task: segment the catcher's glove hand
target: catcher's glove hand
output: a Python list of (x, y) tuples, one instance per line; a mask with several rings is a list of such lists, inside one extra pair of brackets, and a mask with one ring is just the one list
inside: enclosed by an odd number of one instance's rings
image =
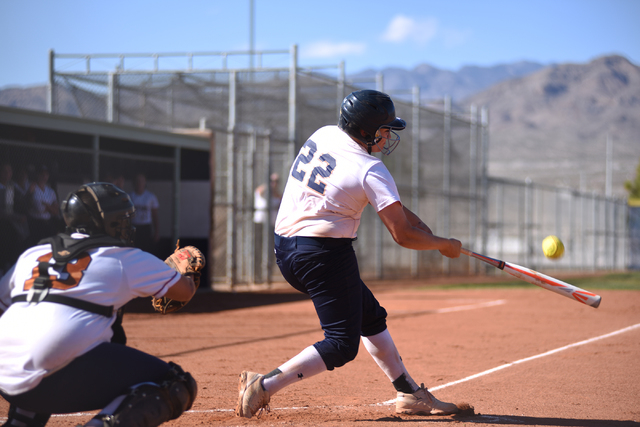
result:
[[(163, 261), (169, 266), (183, 275), (192, 277), (197, 289), (200, 283), (200, 272), (204, 267), (206, 262), (203, 254), (195, 246), (187, 246), (179, 249), (179, 240), (177, 241), (175, 252)], [(152, 297), (152, 305), (155, 311), (166, 314), (179, 310), (186, 305), (188, 301), (184, 302), (173, 300), (165, 297), (159, 298)]]

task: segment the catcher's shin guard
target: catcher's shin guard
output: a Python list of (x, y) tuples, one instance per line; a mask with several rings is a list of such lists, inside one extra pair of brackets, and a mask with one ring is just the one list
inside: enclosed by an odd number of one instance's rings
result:
[(13, 405), (10, 405), (8, 416), (8, 420), (1, 427), (13, 427), (17, 426), (26, 427), (44, 427), (47, 423), (50, 417), (50, 414), (40, 414), (24, 410)]
[(156, 427), (167, 421), (178, 418), (184, 412), (190, 409), (197, 395), (197, 385), (194, 379), (188, 372), (184, 372), (179, 365), (169, 362), (171, 368), (160, 384), (150, 383), (145, 383), (132, 387), (129, 393), (112, 414), (99, 413), (94, 418), (102, 421), (104, 427), (126, 426), (137, 427)]

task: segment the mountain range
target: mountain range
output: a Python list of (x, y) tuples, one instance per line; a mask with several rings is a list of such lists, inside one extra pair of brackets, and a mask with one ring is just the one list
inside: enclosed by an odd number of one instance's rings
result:
[[(489, 172), (491, 176), (520, 180), (530, 179), (538, 183), (569, 187), (587, 192), (606, 193), (606, 167), (611, 168), (611, 194), (617, 197), (627, 197), (623, 181), (633, 179), (640, 160), (640, 68), (622, 56), (610, 55), (597, 58), (587, 63), (570, 63), (546, 64), (524, 61), (487, 67), (467, 66), (455, 71), (443, 70), (424, 63), (410, 70), (398, 68), (370, 69), (348, 76), (350, 81), (371, 80), (380, 72), (384, 77), (384, 91), (404, 97), (416, 84), (420, 89), (421, 102), (428, 103), (450, 95), (456, 111), (468, 111), (471, 104), (488, 107), (490, 118)], [(46, 103), (46, 86), (6, 87), (0, 90), (0, 105), (44, 111)], [(609, 162), (606, 153), (612, 153)]]
[[(470, 105), (485, 106), (489, 109), (490, 148), (488, 169), (491, 176), (523, 181), (529, 179), (534, 182), (605, 194), (607, 190), (607, 168), (611, 169), (610, 194), (617, 197), (627, 197), (623, 182), (633, 179), (640, 161), (640, 68), (622, 56), (610, 55), (597, 58), (585, 64), (564, 63), (547, 65), (524, 61), (487, 67), (468, 66), (455, 71), (443, 70), (424, 64), (409, 70), (398, 68), (387, 68), (380, 70), (367, 70), (352, 76), (353, 81), (365, 80), (372, 81), (378, 73), (382, 73), (384, 90), (394, 96), (410, 99), (410, 89), (419, 86), (421, 103), (440, 102), (445, 95), (451, 96), (454, 110), (463, 113), (469, 110)], [(607, 143), (611, 158), (607, 161)]]
[(503, 64), (488, 67), (470, 66), (464, 66), (457, 71), (443, 70), (427, 64), (421, 64), (410, 70), (398, 68), (385, 68), (381, 70), (368, 69), (349, 76), (350, 81), (373, 81), (378, 73), (382, 73), (384, 90), (395, 96), (403, 92), (407, 93), (415, 86), (420, 87), (420, 97), (425, 102), (440, 100), (446, 95), (450, 96), (454, 99), (461, 100), (488, 88), (500, 82), (528, 75), (545, 67), (543, 64), (525, 61)]
[(490, 114), (490, 150), (489, 171), (492, 176), (499, 176), (569, 187), (591, 192), (605, 193), (607, 163), (611, 171), (611, 195), (625, 197), (624, 181), (633, 179), (640, 161), (640, 68), (621, 56), (604, 56), (585, 64), (558, 64), (546, 67), (526, 76), (503, 81), (464, 99), (462, 103), (488, 106)]

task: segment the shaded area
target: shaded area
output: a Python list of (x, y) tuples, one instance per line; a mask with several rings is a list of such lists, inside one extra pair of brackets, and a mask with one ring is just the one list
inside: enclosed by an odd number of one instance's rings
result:
[[(183, 308), (179, 311), (171, 314), (173, 316), (183, 313), (211, 313), (229, 310), (293, 302), (310, 299), (307, 295), (293, 290), (281, 291), (231, 292), (219, 292), (206, 289), (198, 290), (191, 301)], [(151, 303), (151, 297), (145, 298), (136, 298), (125, 305), (124, 309), (126, 313), (154, 313)]]
[(582, 419), (558, 418), (538, 417), (503, 415), (484, 415), (480, 414), (473, 416), (457, 416), (457, 415), (441, 417), (437, 416), (423, 417), (402, 418), (399, 416), (389, 416), (380, 418), (373, 420), (356, 420), (356, 422), (384, 422), (408, 423), (415, 424), (418, 419), (432, 423), (464, 423), (484, 425), (512, 425), (535, 426), (579, 427), (639, 427), (640, 423), (634, 421), (624, 420)]
[(541, 426), (578, 427), (625, 427), (640, 426), (638, 422), (627, 420), (584, 419), (561, 418), (547, 417), (513, 416), (499, 415), (479, 415), (476, 417), (462, 418), (464, 417), (456, 418), (462, 421), (470, 423), (476, 423), (496, 425), (516, 425)]

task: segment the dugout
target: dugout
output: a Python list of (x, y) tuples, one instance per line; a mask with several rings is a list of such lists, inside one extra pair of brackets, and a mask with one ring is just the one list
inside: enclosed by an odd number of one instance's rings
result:
[[(210, 172), (210, 155), (213, 139), (212, 132), (198, 131), (168, 132), (0, 106), (0, 163), (8, 163), (12, 166), (14, 182), (23, 173), (33, 182), (36, 169), (44, 164), (50, 172), (49, 184), (54, 190), (60, 202), (68, 193), (84, 183), (94, 181), (112, 181), (118, 174), (125, 178), (124, 191), (133, 192), (133, 179), (136, 173), (141, 172), (147, 176), (147, 188), (157, 196), (159, 201), (160, 239), (153, 253), (163, 259), (173, 250), (177, 237), (181, 240), (181, 245), (194, 244), (207, 255), (209, 247), (212, 201), (211, 197), (213, 181)], [(7, 235), (2, 235), (0, 244), (4, 246), (9, 244)], [(208, 275), (206, 271), (202, 283), (208, 283)], [(61, 218), (58, 226), (64, 227)]]

